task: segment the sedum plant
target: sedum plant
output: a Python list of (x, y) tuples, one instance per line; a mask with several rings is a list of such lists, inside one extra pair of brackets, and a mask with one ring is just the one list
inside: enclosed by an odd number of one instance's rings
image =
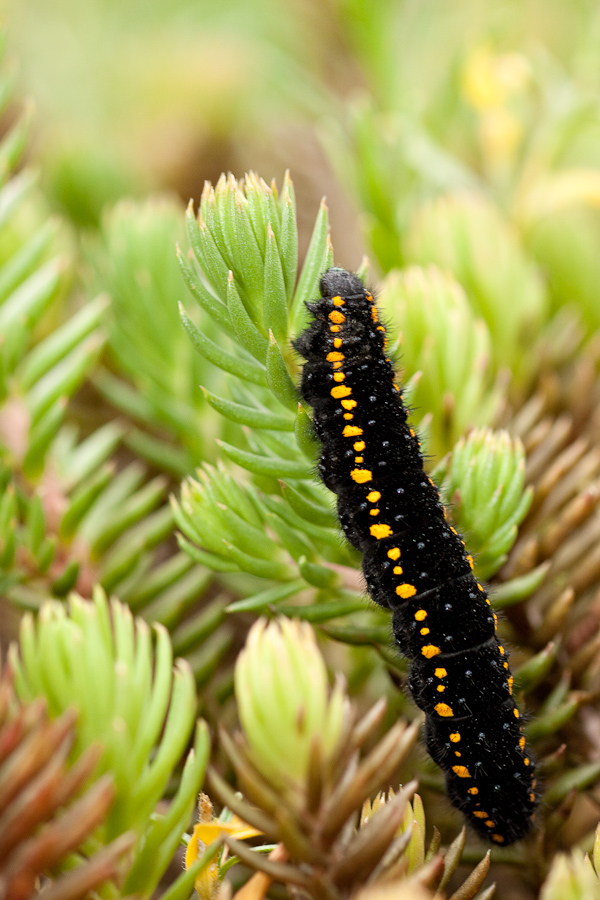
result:
[[(351, 68), (367, 90), (357, 102), (331, 103), (339, 78), (305, 86), (303, 104), (320, 112), (322, 133), (347, 191), (353, 191), (381, 295), (417, 422), (454, 524), (466, 534), (512, 653), (516, 687), (541, 774), (540, 829), (529, 845), (484, 855), (448, 808), (435, 767), (407, 748), (417, 714), (403, 692), (406, 668), (390, 644), (389, 618), (365, 602), (356, 553), (342, 543), (329, 494), (314, 479), (315, 445), (309, 416), (296, 391), (299, 369), (290, 341), (304, 328), (304, 301), (317, 296), (319, 275), (333, 260), (325, 205), (321, 205), (303, 265), (299, 266), (295, 194), (288, 176), (281, 190), (252, 174), (240, 181), (224, 175), (187, 214), (187, 236), (175, 203), (123, 204), (104, 214), (98, 236), (87, 235), (81, 263), (78, 234), (64, 263), (64, 233), (47, 224), (40, 192), (27, 168), (15, 173), (25, 143), (29, 117), (19, 119), (0, 145), (0, 578), (5, 599), (30, 613), (21, 627), (21, 660), (12, 658), (25, 697), (46, 696), (52, 717), (76, 700), (80, 725), (70, 731), (78, 749), (95, 736), (105, 745), (102, 766), (118, 786), (115, 806), (103, 802), (79, 824), (83, 845), (69, 844), (67, 861), (57, 855), (52, 892), (75, 896), (71, 874), (84, 889), (87, 866), (134, 837), (125, 884), (97, 887), (100, 896), (151, 892), (183, 837), (201, 777), (200, 752), (181, 778), (173, 760), (189, 736), (196, 703), (223, 731), (207, 790), (230, 811), (204, 808), (187, 846), (189, 870), (169, 877), (168, 898), (226, 895), (225, 875), (240, 860), (257, 872), (237, 894), (245, 896), (419, 897), (489, 898), (488, 865), (500, 898), (513, 897), (516, 883), (533, 896), (586, 898), (597, 893), (597, 818), (598, 765), (595, 736), (599, 674), (598, 371), (598, 177), (595, 28), (589, 13), (553, 6), (562, 51), (522, 51), (499, 19), (465, 1), (415, 16), (411, 6), (383, 2), (366, 17), (360, 4), (345, 1), (331, 13), (345, 44), (334, 63)], [(234, 661), (254, 613), (290, 615), (305, 625), (256, 628), (236, 670), (242, 737), (232, 737)], [(331, 694), (307, 622), (317, 628), (329, 668), (347, 673), (349, 701), (338, 686)], [(164, 721), (171, 687), (173, 716), (141, 753), (147, 709)], [(147, 624), (134, 623), (127, 609), (158, 623), (154, 656)], [(190, 660), (179, 668), (175, 692), (169, 647)], [(59, 775), (71, 784), (80, 762), (63, 761)], [(419, 795), (394, 787), (419, 774)], [(357, 715), (385, 694), (389, 709)], [(238, 842), (260, 830), (264, 842), (253, 848)], [(348, 244), (336, 234), (336, 251), (348, 260)], [(457, 869), (459, 860), (476, 868), (468, 877)], [(172, 246), (180, 241), (179, 275)], [(160, 682), (164, 704), (152, 702)], [(99, 587), (119, 597), (108, 604)]]
[[(384, 885), (416, 890), (444, 890), (457, 866), (464, 840), (464, 831), (443, 859), (439, 853), (439, 833), (435, 831), (430, 847), (426, 849), (423, 805), (412, 781), (398, 792), (378, 793), (372, 803), (368, 798), (385, 784), (407, 757), (418, 730), (400, 721), (367, 753), (363, 746), (372, 738), (385, 708), (380, 701), (360, 719), (347, 698), (341, 680), (329, 692), (325, 666), (310, 625), (280, 618), (268, 624), (261, 620), (254, 624), (236, 666), (236, 693), (243, 732), (236, 740), (221, 732), (223, 746), (234, 767), (246, 799), (239, 799), (215, 771), (210, 774), (214, 790), (240, 818), (282, 846), (282, 862), (245, 847), (230, 829), (224, 830), (224, 841), (241, 861), (265, 874), (269, 882), (281, 882), (302, 897), (341, 898), (355, 896), (356, 887), (368, 882), (374, 890)], [(474, 898), (489, 869), (489, 852), (453, 897)], [(206, 841), (212, 832), (199, 824), (195, 833)]]
[(114, 782), (115, 796), (103, 825), (93, 834), (92, 846), (100, 848), (124, 833), (136, 834), (135, 848), (123, 879), (122, 891), (150, 897), (169, 863), (189, 819), (202, 778), (209, 751), (208, 736), (203, 722), (196, 725), (193, 748), (187, 756), (177, 790), (166, 812), (154, 814), (194, 729), (196, 704), (193, 674), (188, 664), (179, 659), (173, 668), (171, 643), (165, 628), (155, 626), (156, 646), (154, 650), (151, 631), (143, 620), (135, 620), (127, 607), (114, 600), (110, 605), (100, 587), (96, 589), (93, 603), (71, 595), (68, 611), (56, 601), (45, 604), (36, 623), (29, 615), (21, 623), (19, 650), (14, 646), (9, 656), (18, 696), (30, 702), (36, 697), (45, 697), (50, 715), (57, 716), (73, 705), (80, 711), (77, 737), (73, 750), (76, 759), (94, 745), (103, 747), (95, 773), (109, 772)]
[[(0, 883), (3, 896), (10, 900), (25, 900), (36, 895), (39, 878), (52, 872), (45, 889), (56, 898), (84, 898), (92, 890), (102, 893), (105, 881), (119, 882), (126, 868), (128, 854), (136, 839), (132, 832), (123, 833), (104, 847), (89, 849), (89, 837), (106, 817), (115, 796), (115, 788), (110, 774), (105, 773), (88, 785), (100, 755), (100, 745), (92, 743), (73, 766), (69, 764), (69, 753), (77, 738), (77, 713), (70, 708), (52, 722), (41, 696), (25, 704), (15, 696), (11, 668), (5, 665), (0, 682), (0, 827), (2, 834), (2, 848), (0, 852)], [(80, 864), (73, 869), (75, 854)]]

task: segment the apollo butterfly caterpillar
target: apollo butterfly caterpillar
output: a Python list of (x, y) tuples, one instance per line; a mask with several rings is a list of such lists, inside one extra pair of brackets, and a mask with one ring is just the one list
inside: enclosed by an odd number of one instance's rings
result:
[(532, 827), (537, 801), (533, 762), (524, 737), (505, 648), (497, 637), (497, 620), (485, 590), (473, 575), (473, 562), (459, 534), (448, 521), (437, 488), (425, 472), (418, 437), (408, 423), (402, 393), (386, 349), (386, 333), (373, 298), (358, 277), (340, 268), (329, 268), (320, 279), (321, 300), (306, 304), (314, 319), (293, 345), (306, 360), (301, 378), (301, 395), (313, 409), (315, 431), (323, 446), (317, 470), (326, 486), (337, 495), (338, 518), (348, 539), (363, 555), (363, 570), (369, 595), (376, 603), (391, 610), (394, 636), (401, 652), (412, 661), (409, 683), (415, 702), (426, 714), (425, 735), (429, 753), (445, 774), (449, 797), (479, 835), (503, 847), (525, 836)]

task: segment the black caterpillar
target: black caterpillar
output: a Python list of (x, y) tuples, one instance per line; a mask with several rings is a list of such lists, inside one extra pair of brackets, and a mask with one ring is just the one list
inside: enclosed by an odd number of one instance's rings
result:
[(369, 594), (376, 603), (391, 610), (394, 635), (400, 651), (412, 661), (410, 688), (416, 703), (426, 714), (426, 742), (430, 755), (445, 773), (449, 798), (482, 837), (505, 846), (521, 838), (531, 829), (537, 802), (533, 762), (523, 736), (519, 712), (512, 694), (513, 682), (505, 650), (496, 634), (497, 619), (486, 593), (473, 574), (473, 561), (457, 531), (449, 524), (435, 484), (425, 475), (418, 437), (407, 421), (407, 413), (391, 361), (385, 354), (386, 338), (374, 300), (358, 277), (339, 268), (329, 268), (320, 279), (321, 300), (306, 304), (314, 320), (293, 345), (305, 359), (301, 384), (302, 397), (313, 407), (315, 431), (323, 446), (318, 469), (324, 484), (338, 496), (338, 516), (348, 540), (363, 553), (363, 569)]

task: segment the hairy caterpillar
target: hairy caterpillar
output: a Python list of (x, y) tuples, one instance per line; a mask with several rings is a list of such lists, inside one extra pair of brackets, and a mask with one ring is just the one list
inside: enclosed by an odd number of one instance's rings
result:
[(338, 518), (349, 541), (363, 553), (363, 570), (369, 595), (377, 603), (391, 610), (394, 635), (400, 651), (411, 660), (410, 688), (416, 703), (426, 713), (426, 742), (429, 753), (445, 774), (449, 797), (481, 837), (505, 846), (525, 836), (532, 827), (537, 802), (534, 765), (523, 735), (519, 711), (512, 695), (513, 682), (505, 650), (496, 634), (497, 619), (486, 593), (473, 574), (473, 561), (457, 531), (449, 524), (437, 488), (424, 471), (418, 438), (410, 425), (392, 364), (385, 351), (386, 339), (374, 299), (357, 276), (338, 268), (329, 268), (320, 279), (321, 300), (306, 304), (314, 320), (293, 345), (306, 360), (301, 381), (301, 395), (313, 408), (315, 431), (323, 446), (317, 470), (326, 486), (337, 495)]

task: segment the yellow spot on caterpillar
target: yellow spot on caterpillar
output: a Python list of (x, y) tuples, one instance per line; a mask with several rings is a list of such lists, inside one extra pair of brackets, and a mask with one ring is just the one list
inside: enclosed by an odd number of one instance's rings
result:
[(389, 536), (393, 533), (389, 525), (382, 523), (378, 523), (373, 525), (369, 527), (370, 534), (378, 540), (382, 539)]
[(401, 551), (398, 547), (388, 550), (387, 554), (389, 558), (393, 560), (397, 560), (400, 556), (401, 555)]
[[(395, 384), (393, 384), (393, 389), (394, 389), (398, 392), (400, 392), (400, 388)], [(402, 395), (400, 395), (400, 400), (403, 400)]]
[(535, 793), (531, 792), (529, 796), (529, 798), (532, 803), (535, 802)]
[(434, 673), (436, 677), (441, 678), (443, 678), (447, 676), (447, 670), (444, 668), (439, 668), (436, 668)]
[(353, 399), (346, 399), (341, 401), (341, 406), (347, 410), (350, 410), (357, 406), (357, 401)]
[(460, 757), (462, 756), (461, 752), (457, 751), (455, 751), (455, 755), (456, 757)]
[(369, 511), (371, 516), (375, 516), (380, 514), (380, 509), (376, 508)]
[(353, 415), (349, 413), (345, 413), (343, 417), (344, 419), (349, 420), (353, 419)]
[(509, 694), (512, 695), (513, 691), (514, 677), (510, 676), (507, 681), (509, 690)]
[(335, 382), (341, 382), (345, 380), (345, 374), (341, 372), (337, 372), (339, 373), (334, 373), (333, 377)]
[[(368, 494), (366, 498), (369, 502), (374, 503), (378, 501), (381, 497), (381, 492), (373, 490)], [(354, 448), (357, 449), (357, 445), (355, 443)]]
[(519, 718), (519, 711), (516, 707), (513, 711), (515, 718)]
[(474, 787), (472, 787), (468, 789), (468, 793), (472, 795), (476, 795), (479, 793), (478, 788)]
[(456, 535), (459, 533), (456, 530), (453, 526), (450, 526), (450, 530)]
[[(451, 742), (456, 743), (460, 741), (461, 737), (460, 733), (456, 732), (457, 733), (451, 733), (449, 737)], [(470, 792), (474, 792), (472, 790), (472, 788)], [(475, 790), (475, 793), (477, 793), (477, 790)]]
[[(442, 652), (439, 647), (429, 644), (431, 645), (424, 645), (421, 650), (423, 656), (429, 659)], [(447, 715), (453, 715), (453, 713), (447, 713)]]
[(473, 815), (478, 818), (488, 818), (489, 814), (485, 811), (475, 811), (474, 810)]
[(345, 300), (344, 300), (339, 296), (334, 296), (332, 299), (333, 304), (337, 307), (341, 306), (345, 304)]
[(524, 764), (527, 766), (531, 765), (530, 764), (530, 762), (529, 758), (525, 758), (524, 760)]
[(364, 457), (360, 456), (356, 456), (354, 461), (355, 461), (356, 464), (359, 464), (364, 462)]
[(377, 328), (378, 332), (379, 331), (385, 332), (385, 327), (381, 325), (378, 325)]
[(334, 399), (338, 399), (346, 397), (352, 393), (352, 389), (348, 386), (343, 385), (339, 385), (331, 389), (330, 394)]
[(526, 741), (524, 736), (522, 736), (519, 740), (519, 746), (521, 750), (524, 750)]
[(505, 662), (503, 665), (504, 668), (508, 670), (509, 669), (509, 665), (508, 662)]
[(342, 346), (343, 342), (344, 341), (340, 338), (335, 338), (333, 342), (335, 348), (338, 348)]
[(334, 351), (332, 351), (326, 355), (327, 361), (331, 362), (340, 361), (344, 359), (345, 357), (343, 353)]
[(366, 291), (365, 295), (367, 300), (370, 302), (373, 302), (373, 298), (372, 294), (368, 291)]
[(364, 441), (358, 441), (354, 443), (353, 448), (355, 451), (359, 452), (364, 450), (366, 445)]
[(339, 332), (340, 330), (340, 326), (338, 325), (334, 325), (330, 326), (330, 331), (334, 333)]
[(440, 693), (445, 691), (445, 689), (446, 689), (444, 685), (438, 685), (437, 687), (437, 691), (440, 692)]
[(415, 432), (413, 428), (412, 427), (408, 429), (412, 437), (415, 437)]
[(338, 310), (333, 310), (329, 315), (329, 319), (334, 323), (339, 325), (345, 321), (346, 317)]
[(378, 322), (378, 315), (377, 310), (375, 306), (373, 306), (371, 310), (371, 317), (373, 322), (376, 323)]
[(363, 434), (363, 429), (357, 426), (351, 426), (349, 425), (344, 428), (343, 432), (343, 436), (348, 437), (355, 436)]
[(438, 703), (434, 708), (437, 713), (442, 717), (453, 717), (454, 715), (452, 708), (448, 704), (442, 703)]
[(470, 778), (471, 776), (469, 771), (467, 767), (459, 765), (452, 767), (452, 771), (460, 778)]
[(501, 644), (500, 646), (499, 644), (498, 649), (501, 655), (504, 655), (505, 651), (504, 647)]
[[(396, 587), (396, 591), (397, 595), (403, 599), (407, 599), (413, 596), (417, 593), (416, 587), (410, 584), (406, 583)], [(391, 529), (389, 534), (392, 534)]]
[(422, 609), (420, 610), (419, 610), (415, 613), (414, 618), (418, 621), (423, 621), (427, 616), (427, 611), (426, 611)]
[(494, 613), (493, 616), (495, 627), (496, 628), (497, 628), (498, 622), (498, 618), (497, 614)]
[[(467, 560), (469, 564), (471, 569), (473, 569), (474, 565), (474, 563), (472, 555), (468, 554), (470, 555), (467, 555)], [(444, 515), (445, 513), (445, 507), (444, 509)]]
[(395, 566), (393, 569), (393, 573), (397, 575), (399, 575), (403, 574), (403, 568), (400, 566)]
[(504, 837), (498, 834), (493, 834), (492, 836), (491, 834), (491, 839), (498, 843), (504, 843)]
[(495, 822), (494, 822), (491, 820), (487, 820), (484, 824), (488, 827), (493, 828), (491, 827), (495, 827)]
[[(357, 484), (361, 484), (369, 482), (372, 478), (372, 471), (365, 469), (353, 469), (350, 473), (351, 477)], [(390, 534), (392, 533), (390, 530)]]
[(420, 629), (420, 633), (421, 635), (425, 635), (430, 633), (430, 629), (428, 627), (424, 627)]
[(477, 586), (479, 590), (479, 591), (484, 592), (484, 589), (478, 582)]

